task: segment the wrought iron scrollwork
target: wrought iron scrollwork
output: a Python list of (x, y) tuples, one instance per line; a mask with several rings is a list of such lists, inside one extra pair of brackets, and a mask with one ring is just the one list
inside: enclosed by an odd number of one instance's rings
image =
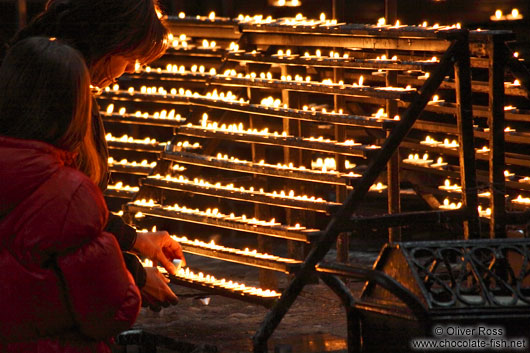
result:
[(491, 241), (480, 240), (460, 243), (450, 242), (410, 243), (404, 247), (408, 261), (418, 275), (418, 281), (431, 307), (471, 307), (475, 306), (504, 307), (515, 306), (523, 304), (530, 304), (530, 266), (529, 262), (530, 250), (528, 243), (524, 241), (500, 240)]

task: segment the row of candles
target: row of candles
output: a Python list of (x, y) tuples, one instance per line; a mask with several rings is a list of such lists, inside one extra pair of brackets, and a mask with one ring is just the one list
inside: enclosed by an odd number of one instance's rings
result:
[[(174, 176), (167, 174), (165, 177), (159, 174), (148, 176), (148, 179), (162, 180), (184, 185), (190, 185), (207, 189), (222, 190), (234, 192), (239, 192), (251, 196), (256, 194), (274, 198), (284, 199), (308, 202), (321, 203), (332, 203), (334, 202), (327, 201), (320, 197), (301, 195), (295, 195), (294, 189), (287, 192), (283, 190), (279, 191), (266, 192), (262, 187), (257, 190), (252, 186), (247, 189), (243, 186), (239, 187), (235, 187), (233, 183), (222, 185), (220, 182), (212, 183), (203, 179), (195, 178), (191, 180), (182, 175)], [(379, 192), (387, 189), (387, 186), (380, 182), (372, 185), (369, 190)]]
[[(447, 197), (439, 207), (441, 209), (449, 210), (458, 209), (462, 207), (462, 202), (451, 202)], [(519, 194), (518, 196), (510, 201), (510, 202), (514, 204), (526, 206), (530, 206), (530, 197), (525, 197)], [(480, 205), (478, 207), (479, 215), (486, 218), (490, 217), (492, 212), (490, 207), (484, 208)]]
[[(228, 290), (235, 293), (266, 298), (279, 298), (280, 294), (273, 290), (259, 288), (224, 279), (216, 279), (213, 275), (207, 274), (205, 275), (203, 272), (195, 273), (187, 267), (185, 268), (180, 268), (175, 276), (176, 277), (182, 280), (188, 281), (210, 287)], [(146, 260), (141, 263), (145, 267), (153, 267), (153, 263), (149, 260)], [(163, 273), (168, 273), (163, 267), (158, 267), (158, 270)]]
[[(443, 184), (438, 187), (441, 191), (442, 190), (449, 192), (462, 192), (462, 187), (456, 183), (452, 184), (450, 180), (446, 179)], [(530, 197), (526, 197), (519, 194), (518, 196), (510, 200), (511, 203), (523, 205), (530, 205)], [(460, 203), (450, 203), (448, 199), (445, 199), (443, 204), (441, 208), (454, 209), (459, 208), (463, 205)], [(491, 191), (486, 191), (478, 194), (479, 197), (489, 198), (491, 195)], [(507, 170), (505, 170), (504, 174), (506, 178), (513, 177), (514, 174)], [(529, 183), (530, 177), (525, 177), (524, 180)], [(491, 211), (489, 208), (483, 211), (487, 212), (491, 213)], [(483, 210), (480, 207), (479, 211)], [(506, 195), (507, 198), (509, 195)]]
[(322, 198), (313, 196), (301, 195), (295, 195), (294, 190), (286, 191), (282, 190), (278, 192), (277, 191), (267, 192), (262, 188), (257, 190), (253, 187), (246, 188), (242, 186), (237, 188), (233, 183), (222, 185), (221, 182), (211, 183), (203, 179), (195, 178), (191, 180), (181, 175), (177, 177), (168, 174), (165, 177), (159, 174), (148, 176), (148, 179), (162, 180), (184, 185), (190, 185), (207, 189), (231, 191), (232, 192), (238, 192), (249, 196), (256, 195), (260, 195), (275, 198), (285, 199), (308, 202), (321, 203), (330, 203)]
[(448, 165), (443, 159), (443, 157), (438, 157), (435, 164), (434, 160), (430, 159), (429, 155), (425, 152), (422, 157), (417, 153), (413, 154), (409, 154), (408, 157), (403, 159), (402, 162), (404, 163), (411, 164), (419, 166), (435, 168), (440, 168), (444, 167)]
[[(442, 204), (439, 207), (439, 209), (447, 210), (451, 210), (460, 209), (462, 206), (462, 202), (451, 202), (448, 198), (444, 199)], [(483, 217), (487, 218), (491, 216), (491, 208), (487, 208), (485, 210), (480, 204), (477, 208), (480, 217)]]
[[(312, 28), (321, 27), (339, 26), (345, 23), (340, 23), (335, 19), (327, 19), (325, 13), (321, 13), (318, 19), (309, 19), (301, 14), (298, 14), (292, 18), (273, 19), (271, 16), (265, 17), (262, 15), (240, 15), (235, 19), (240, 23), (263, 25), (271, 25), (290, 26), (294, 27), (301, 26), (308, 26)], [(189, 44), (190, 38), (185, 34), (180, 34), (178, 37), (170, 33), (167, 39), (173, 48), (177, 49), (188, 49), (194, 47), (201, 49), (217, 50), (219, 47), (215, 41), (204, 39), (198, 45)], [(455, 24), (448, 26), (443, 26), (436, 24), (429, 26), (426, 20), (422, 24), (413, 27), (424, 29), (443, 30), (457, 28), (461, 27), (460, 23)], [(387, 24), (386, 19), (383, 17), (378, 19), (377, 24), (372, 26), (379, 29), (384, 28), (394, 29), (392, 28), (410, 27), (401, 24), (398, 19), (394, 25)], [(206, 17), (196, 16), (197, 19), (210, 22), (218, 20), (226, 20), (226, 18), (218, 18), (213, 11)], [(232, 42), (226, 50), (233, 51), (239, 51), (239, 46)], [(181, 12), (178, 17), (184, 19), (186, 14)], [(511, 13), (519, 10), (515, 9)], [(339, 57), (334, 55), (330, 57)]]
[[(443, 185), (438, 186), (439, 189), (442, 190), (449, 192), (462, 192), (462, 187), (456, 183), (452, 185), (450, 179), (446, 179)], [(477, 193), (478, 197), (488, 198), (492, 196), (490, 191), (483, 191), (485, 192)], [(507, 171), (505, 171), (505, 176), (512, 174), (514, 174)], [(520, 199), (521, 195), (519, 195)]]
[[(165, 72), (168, 73), (191, 74), (217, 75), (216, 74), (216, 69), (214, 68), (207, 70), (204, 65), (193, 65), (188, 69), (183, 65), (167, 64)], [(145, 70), (150, 72), (153, 69), (150, 69), (146, 68)], [(161, 68), (159, 72), (162, 72)]]
[[(428, 153), (424, 153), (422, 157), (417, 153), (413, 154), (409, 154), (408, 157), (401, 160), (405, 163), (421, 166), (428, 167), (437, 168), (444, 167), (448, 165), (443, 159), (442, 157), (438, 157), (436, 164), (431, 158)], [(514, 173), (509, 171), (510, 170), (505, 170), (504, 173), (505, 178), (511, 180), (515, 175)], [(530, 177), (525, 177), (521, 179), (520, 178), (519, 182), (530, 182)], [(476, 151), (476, 153), (482, 153), (490, 150), (486, 147)]]
[[(141, 167), (153, 169), (157, 165), (157, 161), (149, 162), (145, 159), (140, 162), (134, 161), (129, 161), (126, 159), (116, 160), (112, 157), (108, 157), (108, 164), (110, 167), (119, 165), (120, 166), (131, 167), (129, 168)], [(186, 170), (186, 168), (176, 163), (172, 165), (171, 170), (181, 172)]]
[[(292, 59), (298, 57), (308, 60), (314, 59), (323, 60), (327, 59), (353, 61), (357, 60), (353, 57), (350, 57), (350, 53), (344, 53), (341, 55), (338, 51), (330, 50), (328, 55), (323, 54), (321, 49), (316, 49), (314, 54), (312, 54), (307, 50), (303, 55), (295, 53), (295, 51), (291, 49), (278, 49), (277, 53), (271, 55), (272, 57)], [(202, 65), (193, 65), (189, 70), (183, 65), (168, 64), (166, 67), (166, 72), (178, 73), (182, 74), (187, 73), (199, 73), (204, 74), (208, 73), (212, 75), (216, 74), (215, 67), (208, 70)], [(389, 58), (383, 54), (372, 59), (363, 57), (362, 62), (368, 62), (372, 61), (377, 62), (386, 62), (397, 63), (401, 62), (396, 54)], [(243, 53), (246, 55), (257, 55), (262, 53), (255, 50), (248, 52), (241, 50), (238, 44), (231, 41), (226, 51), (233, 53)], [(204, 39), (202, 42), (202, 48), (206, 49), (211, 48), (215, 48), (217, 42)], [(163, 71), (160, 67), (155, 69), (147, 65), (143, 70), (149, 73), (154, 70), (159, 73)], [(426, 60), (420, 60), (417, 62), (439, 62), (439, 59), (435, 55), (431, 58)], [(136, 69), (138, 73), (141, 69), (139, 63)], [(230, 73), (236, 70), (228, 70), (224, 72), (227, 76), (227, 71)], [(269, 73), (267, 73), (267, 78), (272, 79)], [(181, 38), (186, 38), (186, 35), (181, 35)], [(236, 76), (233, 72), (231, 76)], [(243, 77), (238, 74), (237, 77)], [(174, 43), (178, 43), (178, 41), (174, 41)], [(174, 37), (170, 35), (172, 39)]]
[[(249, 103), (249, 101), (243, 98), (239, 98), (230, 91), (224, 92), (220, 92), (216, 89), (203, 95), (181, 87), (177, 90), (176, 88), (172, 88), (169, 93), (174, 96), (180, 96), (207, 99), (215, 101), (219, 100), (229, 102), (236, 102), (242, 105), (255, 106), (261, 106), (267, 108), (271, 107), (276, 108), (290, 109), (298, 111), (298, 109), (289, 108), (287, 104), (283, 104), (279, 98), (275, 98), (271, 96), (263, 98), (258, 105)], [(167, 96), (168, 92), (164, 87), (150, 87), (142, 86), (139, 93), (149, 95), (158, 95)], [(313, 106), (304, 105), (301, 110), (304, 111), (310, 111), (314, 113), (318, 113), (334, 115), (346, 115), (342, 109), (329, 111), (322, 107), (319, 111)], [(388, 118), (382, 107), (376, 112), (372, 116), (379, 120), (388, 119)], [(111, 87), (106, 87), (106, 92), (122, 92), (118, 84), (116, 84)], [(135, 89), (131, 86), (127, 92), (131, 94), (135, 94)], [(409, 90), (409, 87), (404, 89), (400, 88), (392, 88), (398, 90)], [(399, 115), (394, 116), (394, 120), (399, 120)], [(380, 87), (381, 89), (385, 89), (384, 87)], [(112, 112), (114, 109), (112, 106)]]
[[(335, 159), (331, 157), (321, 158), (311, 161), (311, 169), (308, 169), (304, 166), (297, 167), (291, 162), (287, 164), (281, 163), (273, 164), (269, 164), (262, 160), (256, 163), (238, 158), (233, 156), (229, 156), (226, 154), (219, 153), (214, 157), (208, 157), (209, 160), (225, 161), (229, 161), (233, 163), (249, 165), (250, 166), (254, 165), (278, 169), (281, 170), (287, 170), (299, 172), (312, 172), (323, 173), (333, 175), (342, 175), (350, 177), (359, 177), (362, 175), (351, 172), (342, 174), (338, 172)], [(347, 160), (345, 160), (345, 169), (352, 169), (352, 163)]]
[(460, 29), (461, 27), (461, 23), (457, 23), (450, 25), (441, 25), (437, 23), (433, 24), (434, 25), (429, 25), (428, 21), (424, 21), (417, 26), (402, 25), (400, 20), (396, 20), (394, 25), (387, 23), (387, 19), (384, 17), (380, 17), (377, 21), (376, 26), (382, 28), (388, 28), (393, 29), (391, 28), (411, 27), (415, 27), (433, 30), (437, 30)]
[(192, 38), (187, 37), (185, 33), (178, 36), (178, 39), (174, 39), (177, 38), (172, 34), (168, 34), (168, 41), (173, 49), (178, 50), (189, 50), (195, 48), (201, 50), (208, 50), (215, 51), (222, 48), (218, 46), (216, 41), (212, 40), (204, 39), (196, 44), (192, 43)]
[[(328, 170), (333, 171), (337, 170), (337, 164), (335, 158), (330, 157), (320, 158), (320, 157), (315, 160), (311, 162), (311, 168), (313, 169), (325, 171)], [(352, 163), (348, 160), (345, 160), (344, 164), (344, 168), (347, 170), (354, 169), (356, 166), (356, 164)]]
[(165, 210), (170, 211), (218, 219), (222, 219), (227, 221), (255, 226), (277, 228), (286, 231), (302, 231), (306, 232), (311, 231), (315, 231), (315, 229), (308, 229), (298, 223), (292, 226), (284, 225), (276, 221), (273, 217), (270, 221), (257, 219), (256, 217), (249, 218), (244, 214), (237, 216), (233, 213), (228, 214), (224, 214), (216, 208), (209, 208), (205, 210), (201, 210), (197, 208), (193, 208), (185, 206), (179, 206), (178, 204), (162, 206), (152, 199), (148, 200), (143, 199), (132, 202), (136, 205), (153, 208), (160, 207)]
[(188, 47), (188, 43), (191, 39), (185, 34), (180, 34), (178, 37), (171, 33), (169, 33), (167, 39), (169, 44), (175, 49), (184, 49)]
[(223, 252), (231, 254), (240, 255), (253, 258), (272, 261), (280, 263), (289, 264), (299, 263), (300, 261), (295, 260), (281, 257), (273, 255), (266, 253), (260, 253), (255, 249), (251, 250), (248, 248), (242, 249), (231, 248), (216, 244), (212, 239), (210, 242), (205, 242), (197, 239), (191, 240), (184, 236), (172, 236), (172, 238), (181, 244), (204, 249)]
[(276, 7), (296, 7), (301, 6), (301, 1), (299, 0), (275, 0), (272, 5)]
[(119, 115), (126, 117), (127, 115), (139, 118), (151, 119), (160, 120), (169, 120), (173, 121), (182, 122), (186, 120), (180, 114), (176, 114), (174, 109), (171, 109), (168, 113), (168, 111), (164, 109), (150, 114), (146, 112), (137, 111), (132, 114), (127, 114), (126, 108), (124, 107), (119, 108), (116, 113), (115, 106), (111, 102), (107, 107), (104, 113), (108, 115), (117, 113)]
[(131, 143), (149, 145), (155, 145), (153, 146), (164, 145), (168, 143), (166, 142), (160, 142), (153, 138), (147, 137), (143, 139), (136, 139), (133, 137), (129, 136), (125, 134), (120, 137), (113, 136), (112, 133), (107, 133), (105, 137), (107, 142), (116, 142)]
[[(343, 80), (336, 83), (326, 79), (321, 82), (307, 81), (311, 79), (308, 75), (304, 81), (303, 77), (297, 75), (293, 78), (289, 75), (280, 77), (282, 81), (293, 82), (303, 82), (318, 86), (323, 85), (330, 87), (338, 86), (345, 87)], [(172, 120), (181, 122), (186, 120), (172, 110), (168, 113), (165, 109), (152, 115), (138, 111), (132, 116), (148, 118)], [(289, 109), (287, 105), (282, 103), (280, 99), (271, 96), (262, 99), (260, 103), (264, 106), (271, 107)], [(237, 97), (233, 95), (231, 91), (218, 93), (215, 89), (213, 92), (206, 94), (206, 98), (236, 101)], [(139, 93), (146, 94), (156, 94), (167, 95), (167, 90), (162, 87), (150, 87), (142, 86)], [(186, 96), (201, 97), (197, 92), (194, 93), (181, 87), (179, 90), (171, 89), (171, 94), (175, 95), (177, 94)], [(429, 140), (422, 143), (433, 145), (439, 145), (443, 143), (449, 148), (458, 148), (457, 143), (440, 142), (428, 137)], [(405, 91), (416, 90), (409, 85), (405, 88), (397, 87), (379, 87), (376, 89), (387, 90)], [(388, 118), (382, 107), (373, 116), (379, 120)], [(434, 95), (428, 104), (438, 104), (444, 102), (438, 95)], [(226, 76), (232, 76), (243, 77), (241, 73), (237, 74), (234, 70), (226, 70), (223, 75)], [(363, 83), (365, 78), (361, 75), (358, 82), (347, 86), (356, 87), (364, 87)], [(320, 113), (327, 114), (335, 114), (344, 115), (342, 108), (337, 112), (333, 111), (329, 112), (323, 107)], [(260, 79), (270, 80), (272, 76), (271, 72), (265, 73), (260, 73)], [(513, 82), (505, 82), (505, 86), (511, 86), (516, 87), (521, 85), (517, 79)], [(106, 113), (111, 115), (114, 111), (114, 105), (110, 104), (107, 108)], [(316, 108), (304, 105), (302, 110), (316, 112)], [(119, 85), (115, 84), (112, 88), (107, 87), (106, 91), (119, 91)], [(509, 105), (504, 107), (504, 111), (509, 111), (516, 110), (516, 107)], [(254, 73), (245, 75), (245, 78), (255, 79), (258, 76)], [(125, 115), (126, 111), (124, 107), (119, 109), (118, 114)], [(506, 127), (504, 132), (516, 132), (514, 128)], [(127, 90), (131, 94), (135, 94), (135, 89), (131, 87)], [(238, 102), (245, 103), (249, 103), (244, 98), (240, 98)], [(192, 72), (196, 72), (197, 64), (192, 67)], [(400, 120), (399, 115), (395, 115), (393, 120)], [(215, 75), (215, 69), (211, 69), (210, 74)], [(487, 132), (489, 128), (484, 128), (483, 131)]]
[[(284, 131), (280, 133), (276, 131), (271, 133), (267, 127), (261, 130), (255, 129), (244, 129), (243, 123), (225, 124), (224, 123), (220, 124), (214, 121), (209, 122), (207, 113), (204, 113), (202, 117), (200, 126), (196, 126), (191, 123), (189, 123), (185, 126), (193, 128), (202, 128), (208, 130), (223, 132), (244, 134), (253, 135), (257, 135), (269, 137), (274, 137), (295, 138), (294, 136), (290, 136)], [(320, 137), (313, 137), (301, 138), (305, 141), (322, 143), (331, 145), (344, 146), (361, 146), (361, 144), (351, 139), (340, 142), (319, 136)], [(367, 145), (366, 149), (379, 149), (381, 146), (373, 145)]]
[(218, 92), (216, 88), (213, 92), (209, 92), (205, 95), (202, 95), (197, 92), (192, 92), (191, 90), (182, 88), (177, 89), (172, 87), (169, 92), (163, 87), (151, 87), (141, 86), (139, 92), (136, 91), (134, 87), (131, 87), (126, 91), (121, 90), (118, 84), (116, 84), (111, 87), (106, 87), (104, 91), (109, 92), (120, 93), (127, 92), (132, 95), (138, 93), (148, 95), (157, 95), (166, 97), (168, 93), (173, 96), (180, 96), (187, 97), (202, 98), (214, 100), (220, 100), (230, 102), (248, 103), (248, 101), (243, 98), (238, 99), (231, 91), (226, 92)]
[[(337, 26), (344, 25), (344, 23), (339, 23), (337, 19), (328, 19), (325, 13), (321, 13), (318, 19), (309, 19), (301, 13), (297, 13), (294, 17), (288, 18), (273, 19), (271, 16), (266, 17), (260, 14), (251, 16), (240, 14), (235, 20), (240, 23), (244, 23), (258, 25), (264, 25), (271, 24), (283, 26), (297, 27), (302, 26), (315, 28), (319, 26), (324, 27)], [(425, 21), (417, 27), (435, 30), (443, 30), (455, 28), (461, 28), (461, 24), (444, 25), (436, 24), (429, 26), (428, 22)], [(410, 27), (402, 24), (398, 19), (394, 25), (387, 24), (386, 18), (382, 17), (378, 19), (377, 24), (373, 27), (393, 28)], [(226, 18), (216, 16), (215, 12), (210, 12), (208, 16), (196, 16), (195, 19), (207, 22), (213, 22), (217, 20), (225, 21)], [(291, 3), (296, 3), (292, 6), (297, 6), (298, 0), (292, 0), (289, 2), (285, 0), (278, 0), (277, 3), (285, 2), (286, 4)], [(513, 9), (511, 15), (512, 17), (517, 16), (521, 16), (517, 9)], [(182, 19), (186, 18), (186, 14), (184, 12), (180, 12), (178, 17)]]
[[(107, 133), (105, 136), (107, 142), (115, 142), (137, 144), (151, 145), (154, 146), (166, 145), (170, 142), (160, 142), (153, 138), (147, 137), (143, 139), (136, 139), (132, 137), (125, 134), (120, 137), (113, 136), (112, 133)], [(174, 147), (193, 150), (202, 148), (199, 142), (191, 142), (186, 140), (184, 141), (179, 141), (173, 145)]]
[[(170, 89), (170, 94), (188, 97), (212, 99), (213, 100), (221, 100), (231, 102), (238, 102), (242, 104), (249, 104), (249, 101), (243, 98), (239, 98), (230, 91), (224, 92), (218, 92), (216, 89), (203, 95), (181, 87), (178, 90), (175, 88)], [(260, 106), (289, 109), (288, 104), (282, 104), (281, 99), (271, 96), (261, 99)], [(150, 95), (159, 95), (168, 96), (168, 91), (163, 87), (152, 87), (140, 86), (140, 93)], [(152, 118), (165, 119), (174, 119), (180, 121), (185, 120), (179, 115), (174, 116), (171, 111), (165, 115), (163, 109), (159, 114), (155, 113)], [(386, 91), (390, 90), (395, 91), (413, 91), (417, 89), (408, 86), (404, 88), (400, 87), (378, 87), (374, 89), (377, 89)], [(322, 83), (311, 81), (310, 85), (325, 85), (328, 87), (333, 87), (339, 85), (343, 85), (343, 82), (335, 83), (324, 79)], [(120, 88), (118, 84), (114, 84), (112, 88), (108, 87), (104, 90), (107, 92), (120, 92)], [(377, 119), (388, 118), (383, 110), (379, 109), (375, 116)], [(338, 112), (333, 111), (329, 112), (324, 108), (320, 112), (324, 114), (336, 114), (343, 115), (344, 113), (340, 108)], [(443, 102), (437, 95), (433, 95), (432, 100), (428, 103), (435, 104)], [(363, 87), (364, 79), (361, 75), (358, 83), (354, 83), (351, 87)], [(305, 105), (301, 110), (316, 112), (316, 108)], [(294, 82), (305, 82), (301, 76), (295, 76)], [(115, 110), (113, 104), (107, 108), (107, 113), (110, 114)], [(136, 93), (134, 87), (130, 87), (127, 92), (132, 95)], [(505, 106), (505, 111), (513, 110), (518, 108), (511, 106)], [(505, 132), (515, 132), (516, 130), (506, 126)], [(141, 116), (146, 117), (146, 113), (136, 112), (134, 116)], [(254, 73), (246, 75), (252, 79), (258, 76)], [(125, 108), (120, 108), (119, 114), (126, 114)], [(262, 77), (271, 77), (270, 73), (266, 74), (262, 73)], [(286, 82), (293, 78), (285, 76)], [(233, 70), (228, 70), (230, 75), (234, 74)], [(399, 116), (395, 116), (394, 119), (399, 121)], [(433, 138), (431, 143), (437, 143)], [(517, 80), (513, 84), (520, 84)], [(487, 127), (484, 131), (488, 131)], [(452, 147), (458, 147), (457, 145)]]
[(523, 19), (523, 16), (517, 8), (513, 8), (510, 13), (506, 14), (505, 15), (501, 9), (497, 9), (493, 15), (489, 17), (491, 21), (519, 20)]
[[(228, 215), (220, 213), (217, 208), (201, 211), (197, 208), (194, 209), (176, 204), (172, 206), (164, 206), (163, 209), (171, 211), (176, 211), (191, 214), (223, 219), (236, 222), (266, 227), (278, 227), (293, 231), (291, 230), (301, 231), (307, 229), (298, 223), (293, 226), (285, 226), (280, 223), (276, 222), (274, 218), (269, 221), (261, 220), (254, 217), (248, 219), (246, 215), (236, 216), (232, 213)], [(462, 192), (461, 186), (457, 184), (451, 184), (450, 180), (446, 179), (443, 185), (439, 186), (439, 189), (450, 192)], [(463, 206), (461, 202), (455, 203), (446, 198), (440, 206), (441, 209), (457, 209)], [(129, 191), (138, 191), (138, 187), (131, 187), (119, 182), (115, 185), (109, 185), (109, 189)], [(519, 195), (510, 201), (511, 203), (530, 206), (530, 197)], [(146, 199), (133, 201), (136, 205), (154, 207), (159, 205), (153, 200), (146, 201)], [(386, 190), (386, 186), (381, 183), (377, 183), (369, 190), (374, 191)], [(487, 191), (477, 195), (481, 197), (489, 197), (491, 192)], [(483, 211), (492, 213), (489, 208)], [(478, 210), (482, 210), (481, 206)]]
[(110, 166), (119, 165), (129, 167), (144, 167), (153, 168), (157, 165), (157, 161), (149, 162), (145, 159), (140, 162), (134, 161), (129, 161), (126, 159), (116, 160), (115, 161), (113, 157), (109, 157), (108, 160), (108, 165)]
[(249, 80), (252, 82), (261, 82), (274, 83), (275, 81), (282, 82), (297, 83), (297, 85), (302, 85), (309, 87), (313, 86), (318, 87), (339, 88), (343, 89), (361, 87), (369, 87), (375, 90), (394, 91), (416, 91), (416, 89), (409, 85), (405, 87), (397, 87), (391, 86), (375, 87), (369, 86), (364, 84), (364, 75), (359, 77), (358, 82), (354, 82), (350, 84), (345, 83), (342, 79), (336, 82), (328, 78), (321, 81), (313, 81), (310, 75), (305, 77), (298, 74), (294, 76), (288, 75), (283, 75), (278, 79), (273, 78), (272, 72), (261, 72), (259, 75), (254, 72), (247, 74), (238, 73), (233, 69), (231, 70), (226, 70), (219, 76), (230, 78), (237, 78)]
[(137, 192), (139, 191), (139, 187), (138, 186), (134, 186), (126, 185), (122, 182), (121, 181), (114, 184), (110, 184), (106, 187), (110, 190), (122, 191), (131, 192)]
[[(312, 86), (338, 87), (342, 88), (355, 87), (371, 87), (364, 85), (364, 77), (361, 75), (357, 81), (346, 85), (342, 79), (335, 83), (330, 79), (324, 79), (321, 81), (315, 81), (309, 76), (304, 77), (298, 74), (294, 76), (288, 75), (283, 75), (279, 78), (274, 78), (272, 72), (261, 72), (259, 75), (254, 72), (247, 74), (239, 73), (233, 69), (228, 69), (218, 76), (233, 77), (254, 80), (258, 79), (265, 80), (269, 82), (276, 81), (302, 83)], [(187, 75), (216, 76), (217, 72), (215, 68), (206, 69), (204, 65), (193, 65), (188, 69), (183, 65), (168, 64), (164, 70), (161, 68), (154, 69), (148, 66), (143, 70), (149, 73), (154, 70), (159, 73), (165, 72), (168, 73)], [(413, 91), (417, 89), (408, 84), (406, 87), (380, 87), (385, 90), (408, 91)], [(281, 48), (277, 53), (272, 56), (285, 57), (289, 58), (299, 56), (292, 53), (289, 48), (284, 52)], [(388, 59), (385, 55), (378, 56), (374, 59), (362, 59), (366, 61), (372, 60), (376, 62), (382, 61), (398, 62), (397, 56)], [(314, 56), (306, 52), (303, 57), (306, 59), (323, 58), (320, 49), (317, 49)], [(341, 58), (338, 52), (330, 51), (328, 58), (339, 59), (337, 58), (348, 59), (350, 54), (346, 53)], [(512, 82), (508, 81), (504, 83), (505, 87), (521, 87), (520, 80), (516, 79)], [(445, 102), (435, 94), (429, 104), (439, 104)], [(151, 88), (145, 87), (140, 93), (147, 93), (148, 90), (153, 93), (158, 92), (159, 89), (152, 87)], [(420, 79), (427, 79), (431, 75), (427, 72), (416, 78)], [(430, 59), (419, 62), (438, 62), (438, 58), (435, 56)], [(517, 109), (516, 107), (510, 105), (503, 108), (507, 111)], [(238, 45), (232, 42), (229, 48), (237, 51)], [(134, 88), (129, 88), (129, 93), (134, 93)]]

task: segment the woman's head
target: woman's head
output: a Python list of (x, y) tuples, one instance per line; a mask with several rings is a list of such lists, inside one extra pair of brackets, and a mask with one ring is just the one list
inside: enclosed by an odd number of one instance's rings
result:
[(30, 36), (40, 35), (58, 38), (77, 49), (82, 53), (91, 74), (92, 84), (101, 87), (105, 87), (126, 71), (131, 71), (136, 61), (145, 64), (154, 60), (163, 54), (167, 47), (167, 30), (159, 18), (159, 12), (157, 0), (49, 0), (46, 6), (46, 10), (38, 16), (24, 29), (15, 37), (15, 41)]
[(100, 178), (101, 170), (91, 133), (91, 99), (89, 74), (83, 59), (76, 50), (54, 38), (32, 37), (20, 41), (9, 49), (0, 69), (0, 134), (23, 139), (40, 140), (69, 151), (78, 152), (80, 169), (97, 182)]

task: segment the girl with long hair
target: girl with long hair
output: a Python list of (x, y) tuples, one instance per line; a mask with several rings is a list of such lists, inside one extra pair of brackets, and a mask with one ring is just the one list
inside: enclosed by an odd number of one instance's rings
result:
[[(44, 11), (40, 14), (15, 36), (12, 42), (16, 42), (26, 37), (40, 35), (58, 38), (81, 52), (89, 69), (92, 86), (103, 88), (109, 85), (125, 72), (133, 72), (136, 63), (146, 64), (161, 56), (167, 48), (167, 30), (160, 18), (160, 11), (157, 0), (48, 0)], [(171, 260), (175, 258), (184, 259), (180, 245), (164, 231), (139, 233), (124, 223), (120, 217), (111, 215), (106, 229), (116, 237), (123, 251), (134, 251), (148, 257), (164, 266), (169, 273), (176, 274), (176, 269)], [(167, 285), (166, 279), (153, 268), (143, 269), (136, 257), (124, 253), (127, 265), (141, 291), (144, 299), (144, 303), (156, 309), (163, 305), (177, 302), (177, 298)], [(92, 135), (101, 167), (97, 179), (102, 190), (106, 188), (109, 175), (107, 164), (108, 153), (103, 124), (98, 112), (97, 105), (94, 99), (92, 112), (93, 118)]]
[(138, 315), (140, 304), (140, 293), (126, 267), (116, 238), (104, 231), (108, 213), (102, 194), (94, 183), (100, 181), (100, 163), (92, 137), (90, 77), (81, 55), (77, 51), (53, 38), (33, 37), (21, 41), (10, 48), (0, 69), (0, 190), (0, 346), (1, 352), (110, 352), (110, 341), (114, 335), (130, 327)]

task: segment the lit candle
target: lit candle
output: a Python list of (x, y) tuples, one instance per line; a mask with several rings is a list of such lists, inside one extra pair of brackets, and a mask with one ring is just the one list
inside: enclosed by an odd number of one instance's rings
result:
[(518, 20), (523, 19), (523, 15), (521, 14), (517, 8), (513, 8), (510, 14), (506, 15), (506, 19), (511, 20)]
[(453, 202), (452, 204), (447, 197), (439, 207), (441, 209), (445, 209), (449, 210), (454, 209), (458, 209), (462, 207), (462, 203), (461, 202), (455, 203)]
[(444, 167), (448, 165), (446, 162), (444, 162), (442, 157), (438, 157), (436, 163), (431, 164), (430, 167), (435, 168), (440, 168)]
[(502, 10), (498, 9), (497, 9), (494, 14), (495, 15), (490, 16), (490, 20), (494, 21), (498, 21), (505, 20), (506, 18), (503, 14)]
[(448, 179), (446, 179), (443, 185), (437, 187), (441, 190), (453, 192), (461, 192), (462, 190), (461, 186), (460, 186), (457, 184), (451, 184), (450, 180)]

